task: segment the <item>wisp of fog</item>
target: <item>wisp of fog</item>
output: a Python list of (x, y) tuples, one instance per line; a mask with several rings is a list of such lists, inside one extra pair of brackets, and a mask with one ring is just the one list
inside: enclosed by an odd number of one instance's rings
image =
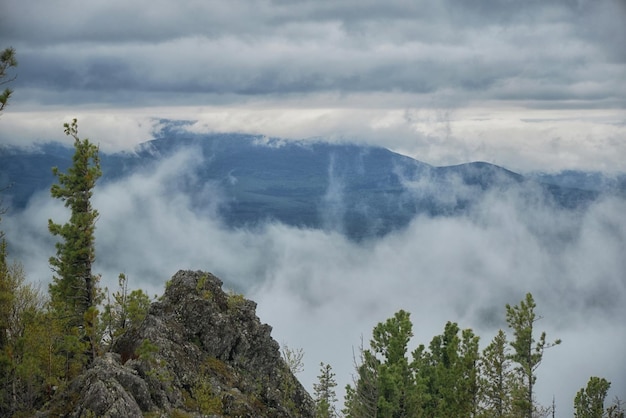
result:
[[(573, 397), (591, 376), (601, 376), (613, 382), (609, 397), (626, 398), (626, 322), (626, 200), (610, 197), (597, 200), (584, 210), (561, 210), (533, 190), (515, 189), (490, 192), (466, 214), (442, 217), (416, 216), (407, 227), (379, 237), (356, 242), (339, 233), (340, 228), (304, 229), (269, 221), (251, 228), (228, 228), (220, 219), (218, 210), (228, 205), (216, 184), (202, 184), (193, 197), (177, 192), (175, 187), (191, 166), (204, 163), (189, 149), (161, 162), (155, 169), (137, 172), (123, 179), (96, 187), (93, 203), (100, 213), (96, 230), (97, 260), (95, 271), (102, 274), (102, 284), (114, 290), (119, 272), (125, 272), (132, 287), (147, 290), (150, 295), (161, 294), (166, 280), (179, 269), (207, 270), (215, 274), (230, 288), (257, 302), (259, 318), (273, 327), (273, 337), (280, 342), (305, 351), (305, 371), (298, 377), (311, 392), (322, 361), (331, 365), (336, 373), (339, 396), (354, 372), (353, 357), (362, 340), (367, 346), (372, 328), (401, 308), (410, 312), (415, 334), (410, 350), (442, 332), (446, 321), (454, 321), (480, 335), (483, 348), (500, 327), (506, 330), (505, 304), (516, 304), (530, 291), (537, 301), (538, 331), (545, 330), (549, 340), (561, 338), (564, 343), (547, 351), (538, 372), (537, 393), (539, 402), (549, 406), (554, 395), (559, 415), (572, 416)], [(49, 217), (59, 223), (68, 217), (67, 210), (44, 190), (34, 196), (23, 212), (8, 214), (4, 223), (12, 254), (24, 264), (29, 280), (46, 284), (53, 276), (46, 261), (54, 254), (54, 241), (46, 229)], [(327, 197), (329, 212), (336, 209), (331, 203), (341, 201), (341, 178), (329, 182)], [(334, 227), (332, 212), (319, 215)], [(420, 194), (429, 185), (421, 182), (413, 190)], [(197, 201), (205, 202), (200, 212)]]

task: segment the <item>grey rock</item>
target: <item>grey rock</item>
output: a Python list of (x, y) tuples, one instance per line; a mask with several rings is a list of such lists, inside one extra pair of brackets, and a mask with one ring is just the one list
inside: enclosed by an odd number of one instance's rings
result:
[(113, 344), (111, 353), (97, 359), (89, 369), (70, 384), (67, 390), (55, 398), (51, 404), (50, 411), (61, 404), (71, 417), (142, 417), (146, 412), (153, 416), (171, 416), (176, 410), (180, 416), (198, 417), (266, 417), (285, 418), (314, 416), (314, 404), (310, 396), (298, 381), (281, 358), (279, 345), (271, 336), (271, 326), (261, 323), (256, 314), (256, 304), (240, 295), (224, 293), (221, 280), (209, 273), (198, 271), (180, 271), (172, 277), (159, 301), (153, 303), (146, 318), (138, 327), (129, 330)]

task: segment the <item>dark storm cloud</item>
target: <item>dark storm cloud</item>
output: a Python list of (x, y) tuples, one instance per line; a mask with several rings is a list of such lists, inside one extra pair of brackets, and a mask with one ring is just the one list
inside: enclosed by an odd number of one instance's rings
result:
[[(90, 91), (93, 103), (110, 90), (135, 92), (149, 104), (155, 91), (185, 94), (190, 104), (194, 104), (194, 94), (238, 94), (246, 96), (320, 92), (405, 92), (434, 95), (445, 90), (454, 101), (498, 99), (555, 101), (578, 100), (593, 102), (613, 97), (611, 104), (622, 103), (625, 91), (617, 81), (625, 77), (623, 42), (626, 38), (624, 6), (618, 0), (517, 2), (507, 1), (464, 2), (354, 1), (289, 1), (125, 2), (25, 1), (9, 0), (3, 5), (2, 39), (17, 48), (21, 60), (19, 86), (73, 95), (73, 89)], [(127, 104), (128, 97), (121, 93), (116, 100)]]

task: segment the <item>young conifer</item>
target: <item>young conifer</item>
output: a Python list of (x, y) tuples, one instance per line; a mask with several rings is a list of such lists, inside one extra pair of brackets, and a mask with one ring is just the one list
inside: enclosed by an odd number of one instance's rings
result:
[(581, 388), (580, 390), (576, 395), (574, 403), (575, 410), (574, 417), (577, 418), (593, 418), (606, 416), (604, 414), (604, 403), (611, 384), (610, 382), (603, 378), (595, 377), (591, 377), (588, 382), (586, 388)]
[(514, 306), (506, 305), (506, 320), (514, 335), (514, 340), (510, 342), (513, 352), (510, 357), (516, 365), (515, 369), (517, 384), (513, 392), (513, 402), (519, 417), (532, 418), (537, 406), (534, 400), (534, 386), (536, 382), (536, 371), (542, 361), (544, 349), (560, 344), (561, 340), (557, 339), (552, 343), (546, 342), (546, 333), (542, 332), (538, 341), (535, 340), (534, 329), (535, 322), (541, 318), (536, 316), (535, 311), (536, 305), (532, 296), (529, 292), (519, 305)]
[(314, 384), (314, 388), (316, 407), (316, 418), (332, 418), (337, 416), (337, 413), (335, 405), (337, 401), (335, 390), (336, 385), (335, 376), (330, 365), (322, 362), (320, 365), (320, 374), (318, 377), (318, 383)]
[(78, 136), (78, 120), (74, 119), (71, 124), (64, 124), (65, 134), (74, 138), (74, 149), (73, 164), (66, 173), (61, 173), (57, 167), (53, 168), (53, 173), (58, 179), (58, 184), (54, 184), (51, 189), (52, 197), (60, 199), (71, 211), (70, 221), (62, 225), (49, 220), (49, 232), (63, 239), (56, 244), (57, 255), (49, 260), (55, 274), (53, 281), (49, 288), (53, 308), (64, 323), (69, 335), (75, 337), (72, 345), (77, 348), (81, 342), (86, 345), (86, 353), (89, 359), (93, 359), (97, 344), (94, 337), (97, 314), (97, 277), (93, 275), (92, 268), (95, 258), (95, 223), (99, 213), (91, 206), (91, 199), (96, 182), (101, 173), (98, 147), (86, 139), (81, 140)]

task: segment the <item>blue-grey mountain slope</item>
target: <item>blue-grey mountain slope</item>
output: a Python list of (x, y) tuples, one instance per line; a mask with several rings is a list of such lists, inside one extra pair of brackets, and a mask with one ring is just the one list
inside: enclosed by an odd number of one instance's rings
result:
[[(569, 209), (582, 207), (598, 197), (602, 191), (553, 181), (544, 183), (539, 175), (531, 179), (492, 164), (477, 162), (453, 166), (435, 167), (380, 147), (346, 144), (332, 144), (319, 141), (289, 141), (242, 134), (191, 134), (171, 127), (163, 130), (157, 138), (141, 145), (133, 153), (101, 154), (104, 184), (138, 173), (148, 173), (161, 163), (180, 152), (190, 152), (194, 159), (170, 180), (170, 192), (187, 194), (198, 212), (206, 210), (207, 202), (205, 190), (209, 186), (215, 190), (219, 216), (231, 227), (253, 227), (270, 219), (294, 226), (338, 230), (355, 239), (382, 235), (407, 225), (416, 215), (449, 216), (469, 210), (476, 201), (487, 193), (520, 188), (551, 204)], [(63, 170), (70, 165), (72, 150), (56, 144), (43, 144), (35, 151), (16, 148), (0, 148), (0, 183), (11, 187), (3, 192), (4, 205), (15, 211), (24, 208), (34, 192), (50, 187), (54, 180), (50, 168), (55, 165)]]

